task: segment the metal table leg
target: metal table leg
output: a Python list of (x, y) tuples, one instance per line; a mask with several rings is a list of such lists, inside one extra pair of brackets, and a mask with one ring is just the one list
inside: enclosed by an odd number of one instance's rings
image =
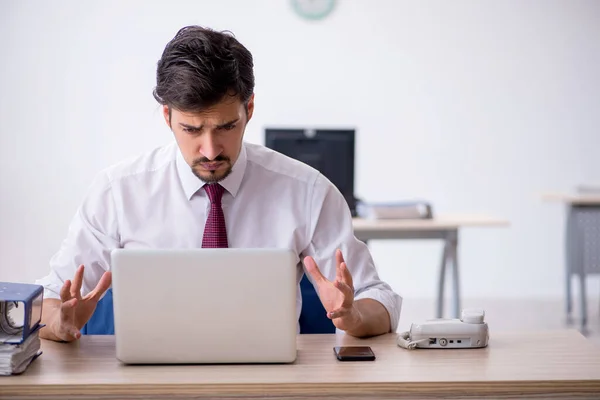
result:
[(580, 288), (580, 311), (581, 315), (580, 320), (580, 332), (586, 332), (587, 326), (587, 308), (586, 285), (586, 274), (584, 262), (584, 222), (586, 207), (580, 207), (572, 204), (569, 211), (571, 226), (570, 234), (571, 238), (571, 249), (572, 253), (570, 269), (571, 274), (577, 274), (579, 278)]
[(444, 299), (445, 277), (448, 270), (448, 264), (451, 263), (452, 267), (453, 300), (452, 315), (453, 318), (459, 318), (460, 314), (460, 294), (458, 252), (458, 230), (449, 230), (446, 234), (440, 268), (438, 287), (437, 312), (436, 311), (437, 318), (442, 318), (444, 313)]
[(587, 303), (586, 288), (586, 284), (585, 273), (581, 273), (579, 276), (580, 280), (580, 286), (581, 308), (581, 322), (580, 329), (582, 333), (587, 332)]
[(440, 266), (440, 272), (438, 286), (437, 310), (436, 315), (437, 318), (442, 318), (444, 310), (444, 295), (445, 277), (447, 269), (446, 267), (447, 263), (449, 249), (449, 245), (447, 239), (444, 244)]
[(567, 214), (565, 238), (565, 262), (566, 266), (565, 271), (565, 278), (566, 290), (565, 294), (566, 298), (566, 322), (571, 325), (572, 322), (572, 306), (573, 302), (572, 297), (572, 273), (575, 261), (575, 237), (575, 222), (574, 211), (572, 207), (568, 207)]
[(598, 221), (598, 213), (600, 210), (595, 206), (571, 204), (568, 209), (566, 229), (566, 299), (567, 322), (573, 319), (571, 317), (572, 309), (572, 276), (577, 274), (579, 282), (580, 312), (580, 330), (583, 334), (587, 332), (587, 316), (588, 312), (586, 290), (586, 278), (588, 273), (597, 269), (598, 265), (590, 257), (589, 253), (595, 251), (595, 245), (597, 247), (598, 235), (595, 231)]
[(449, 233), (449, 242), (451, 251), (450, 252), (450, 258), (452, 262), (453, 282), (453, 318), (460, 318), (460, 311), (461, 307), (460, 300), (460, 283), (459, 278), (458, 247), (458, 231), (454, 231)]

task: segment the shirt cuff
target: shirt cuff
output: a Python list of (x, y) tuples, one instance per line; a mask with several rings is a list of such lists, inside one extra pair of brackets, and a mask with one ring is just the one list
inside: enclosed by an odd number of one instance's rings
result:
[(43, 299), (60, 299), (60, 291), (63, 286), (49, 281), (48, 277), (46, 277), (35, 281), (35, 284), (43, 286), (44, 290)]
[(362, 292), (355, 296), (354, 301), (362, 299), (369, 298), (378, 301), (386, 308), (390, 318), (391, 332), (396, 332), (398, 326), (402, 302), (402, 298), (397, 294), (391, 291), (382, 290), (377, 288), (370, 288), (363, 292)]

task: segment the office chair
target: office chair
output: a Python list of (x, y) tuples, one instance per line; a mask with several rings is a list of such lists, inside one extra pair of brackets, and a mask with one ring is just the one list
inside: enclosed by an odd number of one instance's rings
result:
[(304, 275), (300, 283), (302, 299), (302, 307), (299, 319), (300, 331), (301, 334), (314, 334), (335, 333), (336, 329), (331, 320), (326, 316), (326, 312), (312, 284), (308, 279), (306, 275)]
[[(312, 334), (335, 333), (335, 327), (330, 319), (326, 318), (326, 312), (313, 286), (304, 274), (300, 284), (303, 304), (299, 320), (300, 330), (300, 334)], [(107, 291), (102, 299), (98, 302), (96, 310), (89, 321), (81, 330), (81, 334), (94, 335), (112, 335), (115, 331), (114, 326), (113, 303), (112, 288)]]
[(115, 331), (114, 326), (113, 301), (112, 288), (109, 288), (102, 299), (98, 303), (95, 311), (91, 318), (81, 330), (82, 335), (113, 335)]

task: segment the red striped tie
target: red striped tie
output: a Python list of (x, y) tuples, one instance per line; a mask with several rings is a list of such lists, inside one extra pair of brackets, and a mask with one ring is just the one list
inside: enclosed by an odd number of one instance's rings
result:
[(228, 242), (225, 221), (221, 203), (222, 196), (225, 190), (219, 183), (204, 185), (204, 188), (210, 200), (211, 205), (205, 227), (202, 243), (202, 248), (228, 248)]

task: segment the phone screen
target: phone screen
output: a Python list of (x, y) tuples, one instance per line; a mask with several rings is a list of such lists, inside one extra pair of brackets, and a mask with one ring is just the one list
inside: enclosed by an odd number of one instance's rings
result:
[(375, 355), (370, 347), (366, 346), (341, 346), (337, 347), (334, 347), (334, 352), (339, 361), (371, 361), (375, 360)]

